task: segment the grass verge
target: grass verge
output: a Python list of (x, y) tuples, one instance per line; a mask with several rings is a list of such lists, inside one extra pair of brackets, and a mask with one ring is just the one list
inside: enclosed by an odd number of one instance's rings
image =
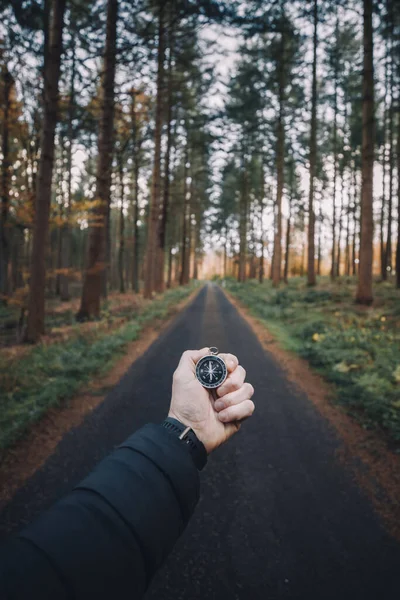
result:
[(71, 339), (50, 345), (40, 344), (25, 356), (17, 360), (8, 361), (0, 369), (0, 449), (4, 449), (20, 438), (28, 427), (39, 419), (49, 408), (60, 404), (73, 397), (77, 390), (94, 375), (106, 373), (124, 352), (128, 343), (137, 339), (145, 326), (155, 321), (165, 320), (171, 313), (171, 309), (194, 291), (195, 286), (191, 285), (170, 290), (150, 303), (143, 306), (141, 310), (132, 314), (130, 319), (120, 327), (110, 332), (104, 331), (99, 321), (99, 328), (94, 328), (79, 335), (79, 324)]
[(308, 288), (301, 279), (293, 279), (284, 287), (274, 289), (269, 281), (261, 285), (253, 281), (241, 285), (232, 280), (225, 280), (226, 289), (250, 310), (251, 314), (260, 320), (286, 349), (294, 351), (304, 358), (327, 380), (334, 385), (336, 390), (335, 399), (366, 428), (380, 428), (398, 448), (400, 438), (400, 293), (388, 284), (376, 285), (374, 306), (370, 308), (360, 307), (353, 303), (355, 283), (351, 278), (339, 280), (334, 284), (322, 277), (316, 288)]

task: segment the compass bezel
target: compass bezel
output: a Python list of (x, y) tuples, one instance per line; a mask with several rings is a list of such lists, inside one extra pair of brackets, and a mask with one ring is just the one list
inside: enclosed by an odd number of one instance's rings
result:
[[(220, 387), (224, 383), (226, 379), (228, 374), (226, 364), (222, 358), (214, 354), (210, 354), (203, 357), (199, 360), (196, 366), (196, 376), (198, 380), (204, 388), (209, 389), (214, 389)], [(203, 363), (211, 360), (217, 362), (222, 366), (223, 371), (223, 375), (220, 380), (214, 383), (205, 383), (201, 378), (200, 373), (200, 369)]]

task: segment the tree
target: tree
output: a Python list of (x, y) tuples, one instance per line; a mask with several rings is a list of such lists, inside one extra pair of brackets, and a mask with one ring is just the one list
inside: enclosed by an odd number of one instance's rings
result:
[(12, 104), (12, 95), (15, 83), (11, 74), (6, 64), (2, 67), (2, 84), (1, 88), (2, 94), (2, 145), (1, 190), (0, 195), (1, 199), (0, 220), (0, 303), (7, 302), (7, 298), (9, 294), (9, 280), (8, 276), (10, 253), (9, 218), (9, 207), (10, 199), (9, 195), (10, 181), (10, 135)]
[(316, 285), (315, 268), (315, 224), (314, 201), (314, 181), (316, 168), (317, 152), (317, 57), (318, 35), (318, 5), (317, 0), (313, 0), (313, 52), (312, 75), (311, 117), (309, 167), (309, 193), (308, 216), (308, 249), (307, 272), (307, 285), (312, 286)]
[(373, 302), (372, 287), (373, 232), (373, 177), (374, 155), (374, 74), (373, 51), (373, 28), (372, 24), (373, 0), (363, 0), (363, 90), (362, 163), (361, 210), (361, 233), (358, 283), (356, 297), (357, 303), (368, 305)]
[(54, 160), (54, 140), (57, 117), (60, 69), (62, 49), (62, 40), (66, 0), (53, 0), (47, 59), (45, 63), (44, 84), (44, 99), (43, 122), (40, 150), (40, 159), (37, 180), (33, 236), (27, 328), (25, 341), (36, 342), (44, 332), (45, 304), (45, 281), (46, 277), (45, 256), (49, 223), (49, 216), (51, 200), (51, 191)]
[(96, 178), (96, 206), (93, 211), (92, 219), (93, 223), (90, 229), (87, 262), (80, 306), (76, 319), (81, 320), (99, 316), (100, 310), (100, 300), (106, 261), (106, 239), (110, 200), (110, 191), (112, 168), (114, 133), (114, 93), (116, 62), (116, 44), (118, 9), (118, 0), (108, 0), (107, 9), (106, 40), (104, 53), (101, 108), (98, 142), (98, 154)]
[(155, 289), (157, 269), (157, 260), (159, 257), (157, 250), (157, 238), (159, 229), (161, 192), (161, 144), (163, 120), (164, 69), (165, 51), (165, 14), (164, 1), (158, 3), (158, 57), (156, 111), (154, 137), (154, 152), (153, 175), (148, 226), (147, 248), (146, 255), (146, 267), (144, 287), (144, 294), (145, 298), (151, 298)]
[(397, 202), (398, 200), (397, 209), (398, 213), (397, 234), (396, 260), (396, 287), (400, 289), (400, 118), (398, 118), (397, 139), (397, 197)]

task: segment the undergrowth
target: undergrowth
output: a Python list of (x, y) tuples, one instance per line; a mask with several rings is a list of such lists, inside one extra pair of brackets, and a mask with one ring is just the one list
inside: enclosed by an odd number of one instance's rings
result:
[(83, 335), (79, 335), (79, 325), (76, 325), (76, 334), (70, 340), (49, 345), (39, 344), (27, 355), (0, 368), (0, 449), (4, 449), (19, 438), (30, 424), (38, 420), (51, 407), (66, 401), (73, 396), (81, 385), (89, 381), (94, 374), (105, 373), (123, 353), (127, 344), (137, 339), (146, 324), (167, 318), (171, 313), (171, 309), (193, 291), (194, 285), (172, 289), (143, 307), (139, 313), (135, 310), (132, 314), (130, 320), (111, 332), (93, 329)]
[(396, 442), (400, 441), (400, 293), (389, 284), (376, 284), (374, 305), (370, 308), (361, 307), (354, 304), (355, 283), (351, 278), (341, 279), (333, 284), (327, 279), (321, 278), (317, 287), (309, 289), (301, 279), (291, 279), (287, 286), (274, 289), (269, 281), (261, 285), (254, 281), (240, 284), (232, 280), (226, 280), (226, 288), (251, 310), (253, 315), (264, 322), (273, 335), (288, 349), (295, 351), (310, 362), (327, 380), (335, 385), (337, 400), (366, 427), (380, 427)]

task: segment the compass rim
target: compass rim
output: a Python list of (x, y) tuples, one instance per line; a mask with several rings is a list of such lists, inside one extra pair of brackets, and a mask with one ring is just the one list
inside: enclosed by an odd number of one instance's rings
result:
[[(203, 387), (207, 389), (215, 389), (219, 387), (224, 383), (227, 378), (228, 374), (227, 367), (225, 361), (221, 357), (216, 355), (211, 354), (205, 356), (200, 359), (196, 365), (196, 377)], [(202, 363), (207, 360), (213, 360), (219, 362), (222, 364), (224, 371), (223, 377), (217, 383), (209, 384), (203, 382), (199, 374), (199, 370)]]

